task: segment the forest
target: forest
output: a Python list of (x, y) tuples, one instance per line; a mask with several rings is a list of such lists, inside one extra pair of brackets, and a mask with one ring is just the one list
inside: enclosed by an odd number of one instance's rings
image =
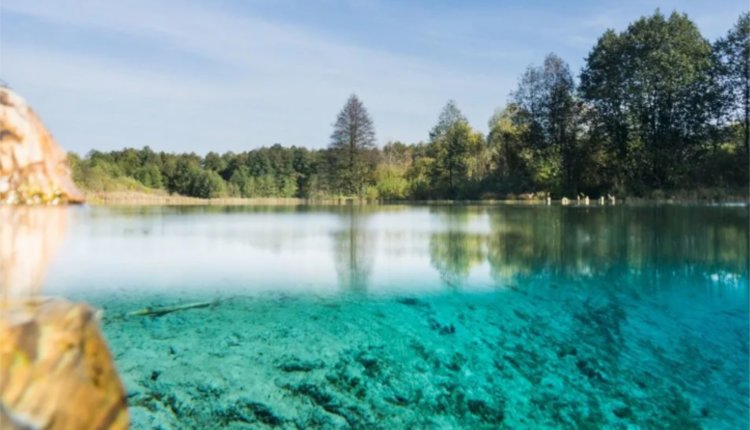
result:
[(454, 101), (447, 101), (426, 141), (413, 143), (394, 141), (377, 147), (375, 126), (362, 100), (352, 94), (335, 120), (330, 141), (324, 150), (276, 144), (239, 153), (209, 154), (155, 152), (148, 147), (107, 152), (92, 151), (83, 157), (70, 153), (69, 158), (76, 183), (85, 191), (164, 190), (168, 193), (205, 198), (230, 197), (366, 198), (387, 200), (556, 198), (583, 195), (595, 197), (608, 195), (652, 197), (694, 190), (717, 190), (747, 195), (750, 165), (750, 13), (743, 13), (723, 37), (711, 42), (702, 36), (697, 26), (685, 14), (656, 12), (632, 22), (623, 32), (605, 31), (591, 49), (580, 72), (575, 76), (566, 62), (552, 52), (538, 65), (529, 66), (521, 75), (505, 106), (490, 115), (487, 136), (472, 128)]

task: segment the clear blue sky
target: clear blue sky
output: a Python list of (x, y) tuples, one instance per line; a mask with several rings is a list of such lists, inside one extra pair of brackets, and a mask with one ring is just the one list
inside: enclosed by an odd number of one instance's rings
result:
[(519, 75), (530, 63), (539, 64), (547, 53), (555, 52), (567, 61), (576, 74), (597, 38), (606, 28), (624, 29), (628, 23), (659, 8), (666, 13), (676, 10), (686, 12), (710, 41), (724, 34), (748, 6), (747, 0), (641, 1), (486, 1), (266, 0), (172, 1), (0, 0), (0, 77), (30, 101), (64, 148), (82, 153), (94, 148), (107, 150), (148, 145), (159, 151), (240, 151), (275, 143), (321, 147), (328, 144), (332, 123), (349, 93), (357, 93), (373, 115), (379, 144), (395, 139), (411, 142), (424, 140), (447, 99), (455, 99), (474, 127), (484, 132), (493, 109), (503, 106)]

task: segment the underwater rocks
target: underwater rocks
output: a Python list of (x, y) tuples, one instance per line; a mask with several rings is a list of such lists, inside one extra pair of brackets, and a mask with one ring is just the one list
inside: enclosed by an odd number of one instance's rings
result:
[(279, 426), (283, 421), (283, 419), (275, 415), (273, 411), (266, 405), (262, 403), (251, 401), (246, 401), (241, 403), (241, 409), (244, 409), (246, 415), (242, 415), (241, 417), (244, 421), (249, 422), (259, 421), (260, 422), (272, 426)]
[(277, 366), (279, 369), (285, 372), (307, 372), (324, 367), (324, 363), (320, 360), (303, 360), (296, 357), (287, 355), (281, 358)]
[(426, 302), (422, 300), (418, 299), (414, 297), (402, 297), (395, 300), (399, 303), (408, 306), (419, 308), (429, 309), (430, 305)]
[(347, 425), (351, 428), (376, 428), (374, 419), (368, 415), (365, 409), (353, 402), (347, 402), (323, 388), (317, 385), (309, 383), (304, 383), (297, 385), (287, 385), (284, 388), (297, 395), (306, 397), (318, 406), (330, 414), (344, 420)]
[(57, 144), (39, 118), (23, 98), (9, 89), (0, 86), (0, 203), (15, 204), (53, 204), (69, 202), (83, 202), (83, 197), (73, 183), (65, 152)]
[(466, 404), (469, 412), (478, 417), (484, 422), (497, 424), (502, 422), (504, 418), (504, 414), (503, 405), (490, 405), (483, 400), (471, 399)]
[(622, 344), (622, 340), (621, 327), (627, 318), (627, 315), (620, 302), (614, 295), (594, 297), (586, 299), (583, 303), (582, 309), (575, 314), (575, 317), (587, 331), (586, 336), (589, 337), (599, 338), (601, 342), (613, 348)]
[[(659, 315), (649, 307), (637, 308), (628, 294), (592, 293), (557, 288), (557, 299), (540, 303), (538, 297), (511, 292), (469, 301), (463, 296), (409, 298), (384, 300), (233, 300), (207, 314), (187, 312), (174, 319), (107, 319), (108, 334), (120, 358), (131, 395), (131, 415), (135, 428), (322, 429), (486, 429), (521, 428), (601, 429), (649, 428), (722, 429), (747, 428), (745, 415), (732, 415), (731, 406), (739, 401), (729, 388), (741, 389), (726, 366), (711, 367), (717, 358), (736, 347), (724, 341), (711, 350), (688, 348), (703, 334), (698, 330), (689, 330), (670, 319), (669, 332), (656, 331), (643, 324)], [(699, 375), (705, 375), (727, 395), (722, 399), (700, 387)], [(187, 327), (196, 328), (189, 336), (174, 335)]]
[(437, 332), (441, 335), (450, 335), (455, 334), (455, 327), (452, 323), (446, 324), (441, 323), (434, 318), (428, 318), (427, 322), (430, 329)]
[(100, 429), (128, 429), (129, 421), (125, 392), (112, 362), (112, 358), (105, 342), (99, 331), (98, 321), (92, 309), (85, 305), (50, 299), (31, 299), (14, 303), (0, 301), (0, 402), (0, 429), (43, 429), (51, 430), (95, 428)]

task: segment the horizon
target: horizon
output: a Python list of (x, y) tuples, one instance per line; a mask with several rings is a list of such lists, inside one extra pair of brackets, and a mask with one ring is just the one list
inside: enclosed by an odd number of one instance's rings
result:
[(229, 0), (211, 4), (162, 2), (157, 5), (141, 0), (105, 5), (68, 1), (61, 2), (4, 0), (0, 8), (0, 78), (29, 102), (65, 149), (83, 155), (94, 149), (106, 151), (149, 146), (155, 151), (209, 153), (240, 152), (277, 144), (317, 149), (327, 147), (334, 120), (349, 94), (358, 94), (374, 120), (378, 147), (390, 141), (424, 142), (444, 103), (454, 99), (473, 127), (486, 134), (489, 116), (504, 105), (526, 67), (541, 64), (545, 55), (553, 51), (568, 63), (576, 79), (586, 56), (600, 35), (609, 28), (622, 32), (630, 22), (656, 11), (686, 13), (711, 43), (730, 29), (747, 6), (738, 1), (720, 5), (706, 1), (686, 3), (676, 1), (630, 4), (579, 2), (535, 8), (528, 5), (496, 5), (481, 0), (459, 5), (424, 3), (404, 5), (389, 1), (347, 1), (312, 5), (296, 1), (243, 3)]

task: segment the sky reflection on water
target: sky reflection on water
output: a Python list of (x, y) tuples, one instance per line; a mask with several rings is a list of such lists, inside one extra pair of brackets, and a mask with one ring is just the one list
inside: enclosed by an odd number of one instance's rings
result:
[(200, 291), (213, 293), (277, 291), (334, 294), (345, 292), (383, 293), (458, 290), (481, 290), (512, 287), (530, 277), (549, 277), (552, 282), (576, 282), (617, 285), (621, 288), (657, 289), (687, 282), (699, 290), (733, 291), (747, 297), (748, 257), (748, 207), (662, 206), (624, 207), (535, 207), (531, 206), (486, 206), (250, 207), (158, 207), (124, 208), (84, 207), (70, 209), (70, 234), (53, 262), (45, 293), (65, 295), (117, 290), (138, 291)]

